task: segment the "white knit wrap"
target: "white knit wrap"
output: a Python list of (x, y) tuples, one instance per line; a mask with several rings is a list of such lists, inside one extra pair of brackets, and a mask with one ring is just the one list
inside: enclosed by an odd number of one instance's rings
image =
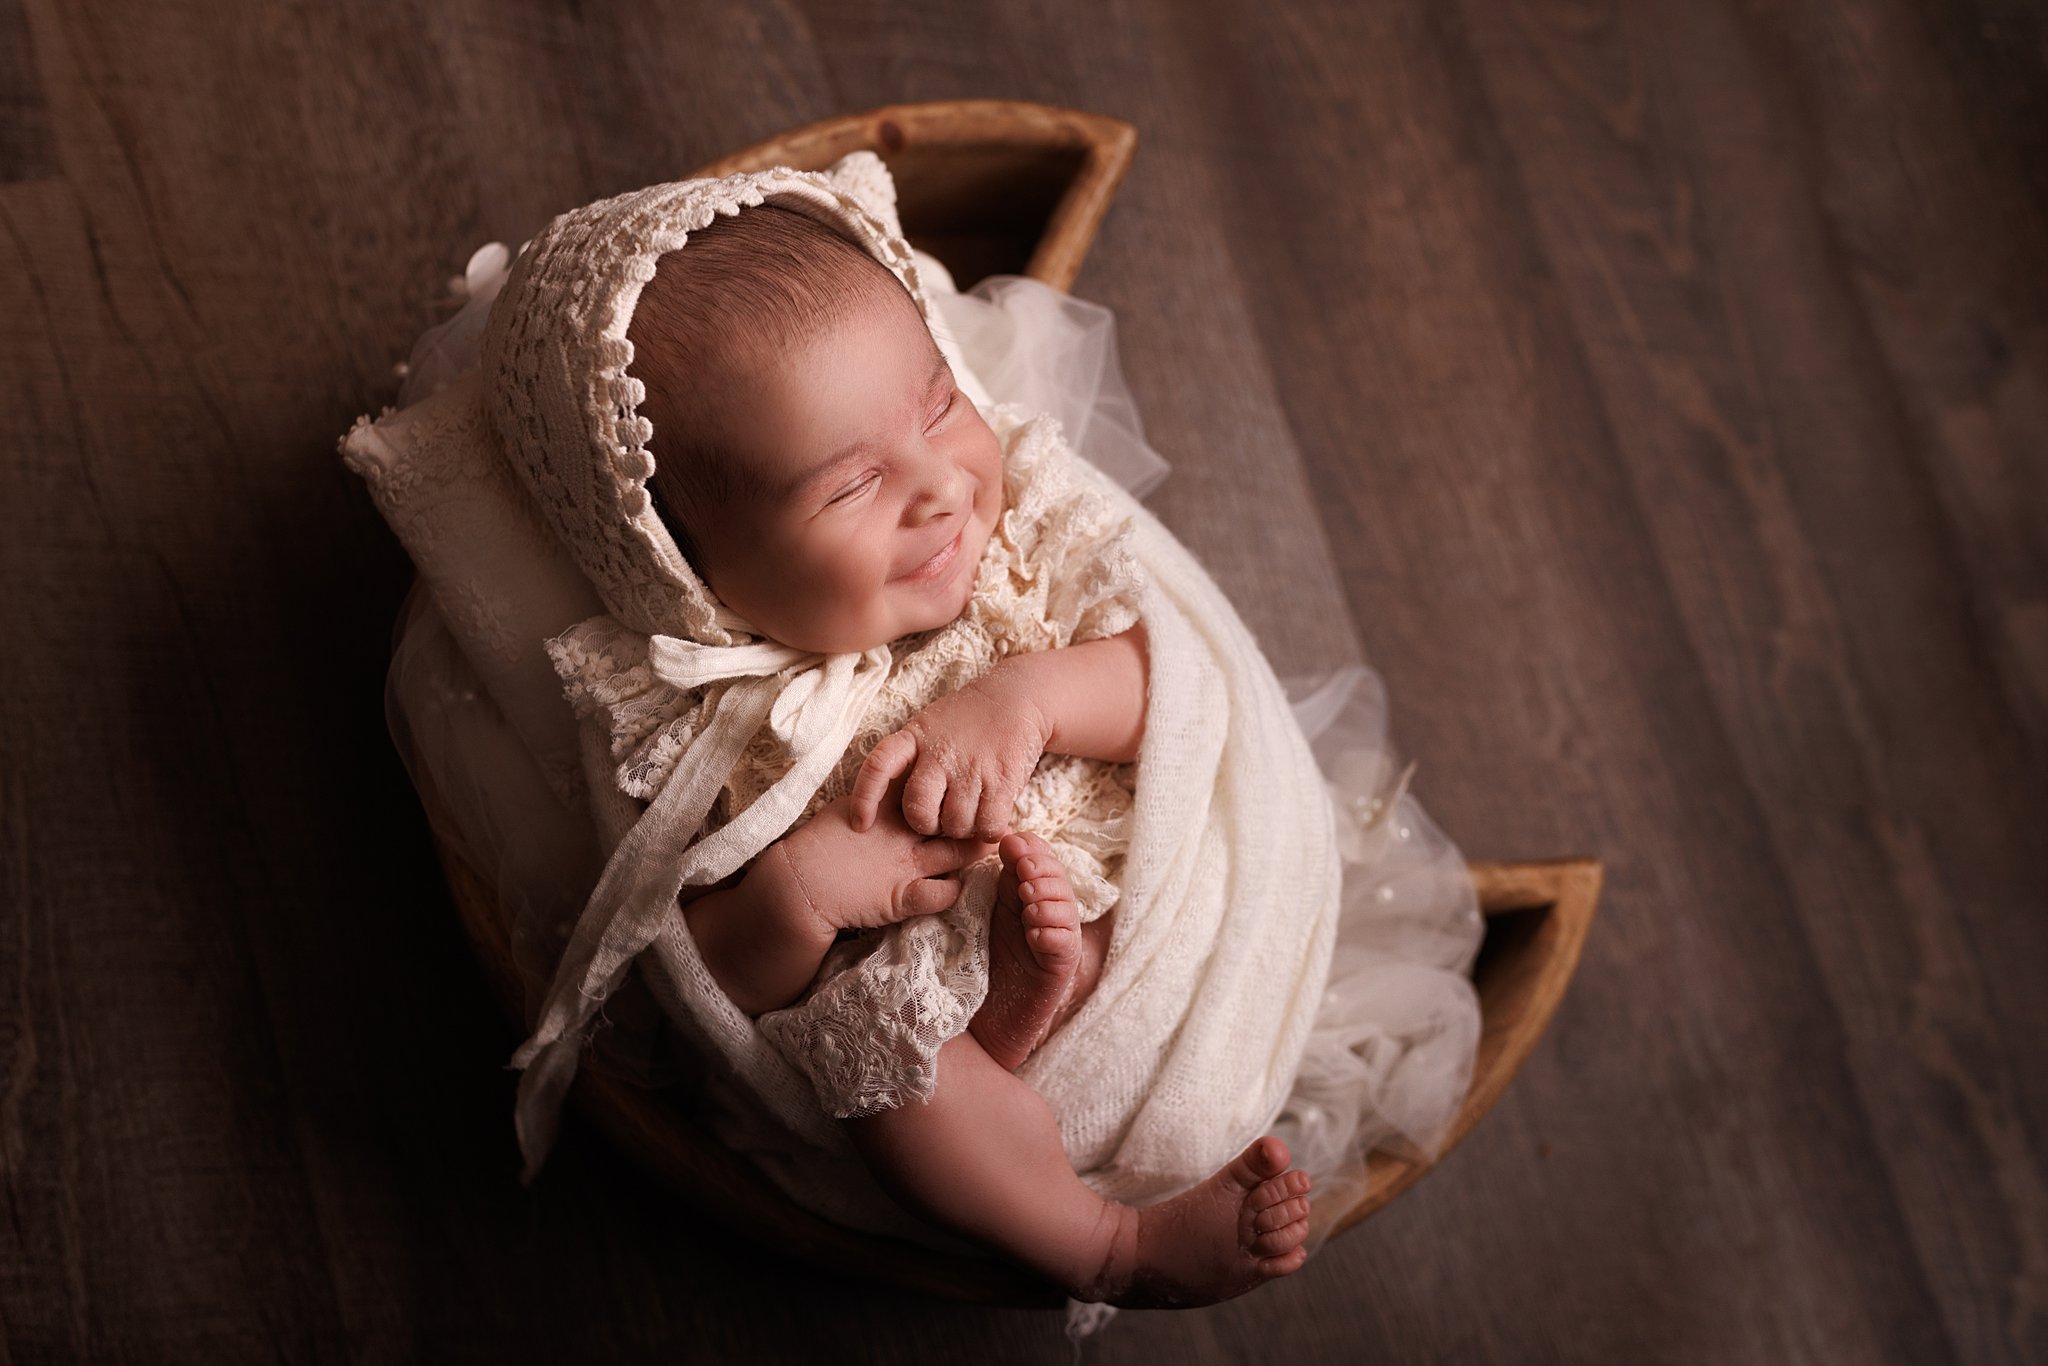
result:
[(1135, 551), (1147, 582), (1141, 606), (1150, 657), (1147, 709), (1132, 830), (1113, 945), (1096, 989), (1084, 1006), (1019, 1072), (1052, 1105), (1070, 1161), (1096, 1189), (1117, 1198), (1141, 1202), (1183, 1189), (1218, 1167), (1271, 1124), (1289, 1093), (1328, 979), (1341, 882), (1334, 816), (1321, 772), (1279, 682), (1246, 626), (1217, 585), (1173, 535), (1124, 490), (1090, 469), (1103, 494), (1136, 521)]

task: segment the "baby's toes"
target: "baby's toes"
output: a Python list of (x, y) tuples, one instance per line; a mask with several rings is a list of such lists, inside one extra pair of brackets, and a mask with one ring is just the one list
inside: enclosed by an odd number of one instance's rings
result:
[(1257, 1263), (1260, 1274), (1270, 1278), (1290, 1275), (1300, 1270), (1309, 1256), (1307, 1246), (1296, 1246), (1291, 1250), (1276, 1256), (1264, 1258)]
[(1067, 903), (1071, 906), (1074, 901), (1073, 889), (1063, 866), (1049, 854), (1028, 856), (1018, 861), (1017, 870), (1020, 896), (1027, 902)]
[(1020, 883), (1020, 918), (1025, 928), (1025, 940), (1044, 970), (1064, 971), (1078, 963), (1081, 946), (1078, 908), (1069, 895), (1049, 897), (1045, 879)]
[(1309, 1203), (1305, 1197), (1291, 1197), (1257, 1212), (1253, 1219), (1254, 1234), (1267, 1234), (1282, 1229), (1289, 1224), (1309, 1217), (1310, 1209)]
[(1308, 1211), (1307, 1196), (1311, 1183), (1307, 1173), (1297, 1170), (1284, 1170), (1253, 1185), (1243, 1196), (1241, 1208), (1244, 1227), (1250, 1231), (1262, 1233), (1283, 1226), (1297, 1218), (1305, 1218)]
[(1025, 889), (1033, 885), (1027, 883), (1020, 886), (1020, 919), (1027, 929), (1074, 930), (1078, 929), (1078, 908), (1070, 899), (1047, 899), (1033, 896)]
[(1305, 1243), (1308, 1230), (1309, 1207), (1305, 1197), (1290, 1197), (1260, 1210), (1252, 1219), (1253, 1235), (1245, 1245), (1248, 1251), (1257, 1258), (1268, 1259), (1284, 1255)]
[(1307, 1195), (1306, 1173), (1295, 1171), (1285, 1171), (1257, 1184), (1244, 1197), (1244, 1208), (1255, 1215), (1284, 1204), (1291, 1199)]
[(1265, 1186), (1286, 1176), (1290, 1154), (1284, 1142), (1271, 1134), (1254, 1141), (1227, 1168), (1230, 1179), (1244, 1191), (1247, 1206), (1254, 1209), (1262, 1208), (1288, 1195), (1304, 1193), (1306, 1188), (1300, 1191), (1284, 1190), (1268, 1199), (1259, 1199), (1258, 1194)]
[(1026, 929), (1026, 941), (1042, 969), (1053, 971), (1063, 969), (1078, 953), (1077, 931), (1066, 927), (1043, 927)]
[(1027, 832), (1014, 832), (1000, 839), (998, 846), (1005, 867), (1013, 867), (1025, 859), (1035, 856), (1043, 857), (1049, 855), (1049, 848), (1041, 837)]
[(1028, 900), (1073, 904), (1074, 900), (1072, 885), (1061, 868), (1056, 863), (1049, 868), (1033, 871), (1026, 879), (1031, 890), (1024, 894)]
[(1017, 890), (1022, 906), (1022, 916), (1026, 925), (1059, 926), (1072, 926), (1078, 923), (1078, 909), (1070, 885), (1062, 878), (1040, 877), (1019, 881)]
[(1271, 1229), (1257, 1233), (1245, 1245), (1252, 1254), (1261, 1258), (1279, 1255), (1305, 1242), (1309, 1224), (1306, 1210)]
[(1042, 972), (1063, 977), (1071, 973), (1080, 964), (1081, 942), (1078, 926), (1071, 923), (1029, 926), (1024, 931), (1028, 949)]
[(1305, 1218), (1281, 1229), (1254, 1237), (1249, 1249), (1253, 1256), (1261, 1260), (1281, 1256), (1302, 1246), (1305, 1242), (1308, 1225)]
[(1245, 1204), (1252, 1209), (1262, 1210), (1292, 1198), (1308, 1195), (1312, 1181), (1306, 1172), (1296, 1169), (1284, 1170), (1261, 1181), (1245, 1196)]

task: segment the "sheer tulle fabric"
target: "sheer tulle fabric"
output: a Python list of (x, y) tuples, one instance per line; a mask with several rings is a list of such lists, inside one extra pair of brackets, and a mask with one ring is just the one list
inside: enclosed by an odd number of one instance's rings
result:
[(1106, 308), (1019, 276), (994, 276), (963, 295), (940, 286), (931, 291), (943, 325), (941, 340), (950, 338), (990, 396), (1055, 416), (1075, 450), (1141, 500), (1166, 477), (1171, 466), (1145, 442), (1139, 412), (1121, 371), (1115, 347), (1115, 316)]
[[(1292, 1093), (1272, 1126), (1316, 1181), (1318, 1200), (1346, 1207), (1365, 1194), (1363, 1155), (1381, 1147), (1412, 1158), (1434, 1156), (1469, 1085), (1481, 1020), (1468, 975), (1483, 928), (1463, 857), (1406, 788), (1412, 775), (1389, 745), (1385, 685), (1368, 666), (1348, 665), (1318, 677), (1289, 680), (1287, 692), (1330, 788), (1344, 861), (1342, 907), (1331, 973)], [(532, 1012), (546, 988), (561, 946), (604, 862), (589, 815), (557, 797), (466, 661), (427, 593), (415, 590), (400, 613), (387, 685), (387, 713), (395, 742), (417, 787), (439, 794), (440, 834), (489, 883), (514, 927), (514, 952)], [(943, 323), (937, 334), (971, 398), (1031, 404), (1058, 417), (1078, 452), (1137, 493), (1157, 485), (1169, 466), (1144, 440), (1141, 421), (1117, 365), (1110, 311), (1020, 277), (995, 277), (966, 294), (934, 288)], [(474, 362), (474, 341), (503, 265), (487, 248), (474, 259), (460, 290), (469, 300), (452, 319), (422, 336), (410, 362), (403, 402), (423, 397)], [(650, 1085), (676, 1074), (672, 1035), (654, 1002), (628, 988), (613, 997), (593, 1043), (596, 1065)]]

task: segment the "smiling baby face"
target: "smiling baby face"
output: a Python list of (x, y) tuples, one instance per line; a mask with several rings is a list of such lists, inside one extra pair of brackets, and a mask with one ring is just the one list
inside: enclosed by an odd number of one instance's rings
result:
[[(828, 653), (861, 650), (953, 621), (967, 607), (982, 552), (1002, 510), (1002, 452), (996, 437), (955, 380), (906, 290), (856, 245), (844, 242), (871, 270), (841, 260), (837, 278), (819, 282), (820, 308), (804, 326), (723, 328), (720, 348), (700, 348), (685, 372), (663, 348), (658, 326), (636, 339), (634, 370), (648, 385), (656, 499), (700, 574), (718, 598), (767, 636), (797, 648)], [(690, 383), (694, 403), (663, 402), (659, 382)], [(674, 426), (695, 422), (687, 447)], [(677, 258), (699, 249), (696, 236)]]
[(749, 487), (692, 528), (701, 574), (723, 602), (769, 636), (797, 648), (827, 652), (858, 650), (949, 623), (968, 606), (978, 562), (1001, 507), (1001, 449), (989, 427), (962, 393), (907, 296), (891, 299), (878, 293), (873, 301), (797, 350), (767, 358), (749, 376), (754, 419), (733, 433), (729, 452), (750, 469)]

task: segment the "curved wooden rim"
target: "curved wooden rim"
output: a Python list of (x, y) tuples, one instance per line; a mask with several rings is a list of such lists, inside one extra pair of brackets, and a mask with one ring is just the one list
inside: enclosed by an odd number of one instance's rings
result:
[[(1517, 862), (1474, 861), (1469, 866), (1484, 914), (1491, 919), (1527, 913), (1542, 917), (1528, 943), (1511, 966), (1534, 965), (1521, 981), (1510, 984), (1512, 1001), (1496, 996), (1485, 1015), (1470, 1088), (1435, 1158), (1424, 1163), (1381, 1152), (1367, 1159), (1367, 1195), (1349, 1210), (1316, 1210), (1315, 1223), (1327, 1224), (1330, 1236), (1342, 1233), (1382, 1208), (1443, 1160), (1499, 1099), (1544, 1035), (1575, 973), (1593, 919), (1604, 874), (1599, 860), (1584, 856)], [(1489, 993), (1481, 986), (1482, 1003)]]
[(869, 148), (884, 158), (909, 147), (958, 148), (963, 154), (997, 145), (1026, 145), (1071, 149), (1082, 154), (1081, 168), (1057, 203), (1024, 273), (1062, 290), (1069, 291), (1135, 152), (1137, 134), (1134, 125), (1109, 116), (1031, 102), (1002, 100), (956, 100), (887, 105), (861, 113), (833, 117), (779, 134), (698, 168), (690, 177), (714, 177), (782, 165), (801, 170), (821, 170), (848, 152)]

